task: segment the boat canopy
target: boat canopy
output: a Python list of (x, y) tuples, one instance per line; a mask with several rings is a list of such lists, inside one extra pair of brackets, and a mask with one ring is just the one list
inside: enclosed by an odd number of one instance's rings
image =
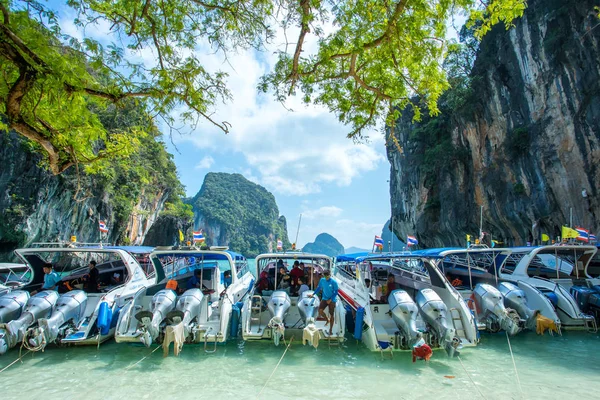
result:
[(132, 254), (147, 254), (151, 253), (154, 249), (154, 247), (150, 246), (104, 246), (103, 248), (107, 249), (111, 249), (124, 250)]
[(157, 281), (161, 282), (163, 279), (190, 272), (196, 269), (203, 269), (214, 268), (218, 265), (221, 272), (228, 270), (232, 270), (232, 278), (234, 281), (248, 270), (247, 261), (243, 255), (229, 250), (224, 251), (206, 250), (160, 250), (152, 252), (150, 257), (157, 272)]
[(354, 262), (360, 257), (364, 257), (369, 255), (371, 253), (367, 252), (356, 252), (358, 253), (353, 253), (341, 255), (336, 256), (336, 262)]

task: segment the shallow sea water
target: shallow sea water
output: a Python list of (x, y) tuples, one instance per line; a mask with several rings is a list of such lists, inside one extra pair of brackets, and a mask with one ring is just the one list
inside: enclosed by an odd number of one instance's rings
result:
[[(581, 332), (564, 332), (562, 336), (538, 336), (532, 331), (510, 338), (522, 389), (521, 394), (505, 334), (483, 335), (479, 346), (463, 350), (460, 358), (448, 359), (444, 351), (435, 351), (431, 361), (413, 363), (409, 352), (395, 353), (393, 359), (370, 351), (350, 337), (343, 346), (330, 348), (324, 343), (316, 350), (300, 343), (300, 338), (294, 338), (280, 365), (276, 367), (286, 348), (283, 343), (276, 347), (270, 343), (234, 341), (222, 346), (213, 354), (206, 354), (202, 345), (185, 345), (179, 357), (171, 355), (164, 359), (161, 349), (151, 353), (154, 348), (107, 342), (99, 347), (49, 347), (44, 353), (28, 354), (19, 362), (0, 373), (0, 399), (128, 399), (277, 399), (540, 399), (600, 399), (600, 335)], [(0, 357), (0, 371), (20, 356), (17, 348)]]
[[(600, 338), (597, 334), (566, 332), (562, 337), (538, 336), (531, 332), (510, 339), (523, 392), (521, 396), (505, 335), (484, 335), (480, 346), (462, 351), (460, 359), (448, 359), (443, 351), (435, 351), (431, 361), (413, 363), (409, 352), (394, 353), (394, 359), (384, 358), (378, 353), (372, 353), (352, 339), (339, 348), (328, 348), (326, 344), (315, 350), (294, 339), (281, 363), (267, 383), (285, 349), (283, 343), (278, 347), (265, 343), (239, 341), (220, 346), (215, 354), (206, 354), (202, 346), (185, 345), (179, 357), (171, 355), (164, 359), (161, 349), (149, 355), (153, 349), (110, 342), (102, 345), (99, 350), (94, 347), (49, 348), (43, 353), (30, 354), (0, 374), (0, 395), (2, 399), (160, 399), (170, 398), (193, 399), (201, 398), (216, 399), (226, 398), (247, 399), (432, 399), (517, 399), (598, 398), (600, 391)], [(20, 353), (15, 348), (0, 359), (0, 370), (17, 358)], [(133, 367), (143, 356), (149, 356)]]

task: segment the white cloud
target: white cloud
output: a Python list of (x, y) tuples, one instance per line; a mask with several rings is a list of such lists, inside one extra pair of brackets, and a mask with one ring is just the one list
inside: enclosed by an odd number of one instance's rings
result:
[(333, 217), (333, 218), (337, 217), (344, 211), (340, 208), (335, 206), (324, 206), (314, 210), (307, 210), (302, 212), (303, 218), (310, 219), (324, 218)]
[(209, 156), (205, 156), (195, 167), (197, 169), (207, 169), (211, 167), (214, 163), (214, 161), (213, 157)]

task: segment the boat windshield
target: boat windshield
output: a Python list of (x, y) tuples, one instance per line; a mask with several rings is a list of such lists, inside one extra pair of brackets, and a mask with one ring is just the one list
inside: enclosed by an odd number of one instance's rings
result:
[(259, 256), (257, 259), (257, 269), (259, 278), (265, 274), (270, 283), (269, 287), (276, 291), (281, 282), (280, 276), (283, 271), (286, 274), (290, 273), (296, 264), (302, 269), (304, 278), (306, 279), (306, 283), (312, 291), (316, 287), (320, 279), (323, 275), (323, 271), (330, 270), (332, 266), (331, 259), (327, 257), (292, 254), (278, 254), (271, 256)]
[(32, 280), (33, 276), (33, 272), (31, 268), (24, 264), (4, 263), (0, 263), (0, 286), (11, 287), (17, 287), (22, 286), (28, 283)]
[[(118, 252), (102, 251), (57, 251), (40, 249), (39, 251), (25, 251), (21, 252), (17, 249), (17, 254), (35, 270), (40, 270), (45, 263), (51, 263), (55, 272), (59, 275), (66, 289), (81, 289), (83, 286), (84, 279), (89, 272), (89, 265), (91, 261), (95, 261), (97, 269), (99, 273), (98, 280), (100, 289), (109, 289), (114, 286), (120, 285), (127, 281), (129, 277), (129, 271), (122, 257)], [(43, 280), (43, 277), (36, 277), (33, 280)]]
[(194, 252), (190, 253), (182, 252), (175, 252), (173, 253), (161, 253), (155, 255), (162, 265), (166, 278), (172, 278), (190, 273), (194, 270), (199, 269), (211, 269), (218, 268), (221, 273), (231, 270), (232, 265), (228, 258), (223, 254), (211, 253), (202, 253)]
[[(509, 258), (501, 272), (507, 274), (512, 274), (515, 270), (521, 261), (528, 262), (526, 272), (529, 277), (539, 277), (549, 279), (581, 279), (586, 278), (586, 268), (591, 256), (589, 249), (583, 248), (579, 249), (573, 247), (549, 246), (539, 251), (531, 258), (524, 260), (523, 259), (531, 253), (527, 252), (513, 253)], [(587, 271), (590, 276), (597, 276), (598, 271), (593, 269)]]

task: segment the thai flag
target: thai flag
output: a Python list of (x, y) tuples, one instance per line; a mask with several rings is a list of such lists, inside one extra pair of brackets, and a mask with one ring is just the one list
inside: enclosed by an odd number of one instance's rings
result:
[(407, 238), (407, 242), (406, 242), (408, 246), (417, 245), (418, 243), (418, 241), (416, 237), (408, 235)]
[(283, 244), (281, 240), (277, 240), (277, 250), (282, 250), (283, 248)]
[(384, 242), (382, 238), (376, 235), (375, 234), (374, 245), (374, 246), (379, 248), (383, 248)]
[(198, 231), (194, 231), (193, 234), (193, 239), (194, 243), (199, 242), (204, 242), (205, 240), (205, 239), (202, 233), (202, 230)]
[(587, 242), (589, 241), (589, 230), (588, 230), (584, 228), (577, 227), (574, 229), (578, 232), (578, 236), (576, 239), (580, 241)]
[(100, 232), (104, 233), (108, 233), (108, 229), (105, 222), (100, 220), (99, 223), (99, 228)]
[(595, 235), (593, 234), (589, 234), (589, 241), (592, 242), (596, 242), (597, 240)]

